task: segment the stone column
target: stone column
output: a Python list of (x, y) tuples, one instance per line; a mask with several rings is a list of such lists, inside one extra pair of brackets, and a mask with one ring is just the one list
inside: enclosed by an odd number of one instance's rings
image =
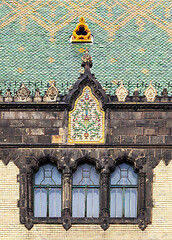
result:
[(146, 174), (144, 173), (139, 173), (139, 194), (138, 192), (139, 196), (139, 226), (141, 230), (144, 230), (147, 226), (145, 213), (146, 209), (145, 203), (146, 193)]
[(101, 226), (105, 231), (109, 226), (109, 215), (110, 217), (109, 208), (109, 178), (110, 174), (109, 170), (106, 169), (102, 169), (101, 171), (100, 192), (100, 202), (101, 210), (100, 208), (101, 214)]
[(69, 168), (65, 168), (64, 170), (63, 168), (63, 177), (62, 181), (63, 187), (63, 193), (62, 208), (63, 226), (67, 231), (71, 226), (71, 200), (72, 182), (72, 172)]

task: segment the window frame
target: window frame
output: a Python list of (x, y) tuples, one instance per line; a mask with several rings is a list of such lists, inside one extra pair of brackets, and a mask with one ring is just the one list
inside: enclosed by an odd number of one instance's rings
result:
[[(116, 189), (122, 189), (122, 216), (120, 217), (112, 217), (110, 214), (110, 218), (123, 219), (136, 219), (138, 216), (138, 187), (139, 187), (138, 180), (139, 180), (138, 177), (138, 171), (136, 170), (134, 170), (134, 166), (130, 163), (126, 163), (126, 161), (123, 162), (118, 164), (117, 164), (114, 170), (110, 174), (109, 186), (110, 190), (110, 199), (109, 201), (110, 205), (109, 209), (111, 212), (111, 190)], [(117, 167), (118, 167), (124, 163), (127, 164), (127, 165), (133, 169), (133, 170), (137, 175), (137, 184), (134, 185), (134, 184), (129, 185), (125, 184), (126, 185), (111, 184), (111, 179), (112, 173), (115, 173)], [(137, 202), (136, 213), (136, 217), (125, 217), (125, 193), (127, 189), (137, 189)]]
[[(142, 166), (136, 167), (135, 161), (125, 157), (117, 159), (103, 160), (90, 159), (87, 155), (84, 158), (69, 162), (68, 158), (59, 160), (55, 159), (52, 159), (48, 156), (36, 162), (36, 165), (30, 164), (30, 167), (26, 170), (21, 168), (19, 177), (20, 185), (20, 199), (18, 202), (18, 206), (20, 209), (20, 222), (25, 225), (27, 229), (31, 229), (34, 224), (62, 224), (65, 229), (68, 230), (72, 224), (99, 224), (105, 231), (109, 226), (109, 224), (138, 224), (142, 231), (147, 227), (146, 216), (147, 218), (145, 205), (146, 201), (146, 172), (144, 172)], [(138, 214), (137, 218), (110, 218), (110, 175), (112, 171), (114, 171), (116, 165), (120, 163), (120, 162), (124, 162), (134, 164), (134, 170), (138, 171)], [(53, 163), (57, 165), (57, 170), (61, 173), (62, 179), (62, 206), (61, 217), (34, 217), (34, 198), (33, 194), (34, 184), (34, 173), (38, 170), (42, 163)], [(81, 218), (77, 217), (72, 217), (72, 175), (76, 170), (78, 166), (85, 162), (89, 163), (95, 166), (96, 170), (99, 174), (100, 178), (99, 187), (100, 185), (99, 200), (100, 204), (99, 213), (99, 217), (96, 218), (88, 217)]]
[[(82, 218), (82, 220), (87, 219), (98, 219), (100, 215), (100, 173), (95, 169), (96, 172), (99, 176), (99, 185), (74, 185), (73, 182), (74, 174), (78, 169), (78, 167), (79, 167), (86, 163), (92, 167), (96, 168), (95, 167), (94, 164), (90, 164), (89, 162), (84, 162), (80, 164), (77, 166), (77, 168), (75, 172), (73, 172), (72, 177), (72, 198), (71, 200), (72, 204), (71, 213), (73, 216), (73, 189), (77, 188), (81, 189), (85, 189), (83, 190), (87, 192), (84, 195), (84, 203), (85, 201), (84, 214), (86, 216), (82, 217), (73, 217), (72, 215), (72, 218), (76, 218), (81, 220)], [(99, 193), (99, 212), (98, 217), (88, 217), (87, 214), (87, 193), (89, 189), (98, 189)]]
[[(54, 164), (50, 163), (45, 163), (40, 165), (38, 171), (34, 172), (34, 176), (33, 177), (34, 181), (33, 192), (33, 214), (34, 218), (61, 218), (61, 216), (57, 217), (51, 217), (49, 216), (50, 214), (49, 204), (50, 200), (50, 190), (53, 189), (60, 189), (61, 191), (61, 201), (60, 199), (61, 205), (61, 209), (60, 213), (62, 210), (62, 175), (57, 168), (58, 167)], [(56, 168), (61, 177), (61, 185), (42, 185), (42, 187), (40, 183), (40, 185), (36, 185), (35, 182), (35, 177), (36, 173), (40, 170), (40, 168), (45, 166), (46, 165), (48, 164), (52, 164), (50, 165), (54, 167), (51, 169)], [(38, 188), (45, 189), (46, 191), (46, 199), (47, 201), (46, 200), (47, 216), (45, 217), (35, 217), (35, 189), (40, 189)]]

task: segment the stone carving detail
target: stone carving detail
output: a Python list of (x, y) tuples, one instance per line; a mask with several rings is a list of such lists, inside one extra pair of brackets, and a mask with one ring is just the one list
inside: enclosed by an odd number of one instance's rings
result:
[(154, 102), (155, 100), (155, 96), (156, 98), (157, 93), (156, 89), (153, 87), (152, 82), (151, 80), (150, 82), (150, 86), (146, 89), (144, 93), (146, 97), (148, 102)]
[(3, 101), (2, 91), (0, 89), (0, 102), (4, 102)]
[(40, 92), (38, 88), (37, 88), (35, 92), (34, 101), (35, 102), (41, 102), (42, 101), (42, 97), (40, 96)]
[(5, 98), (5, 102), (12, 102), (13, 100), (13, 96), (12, 98), (10, 89), (7, 89), (6, 95)]
[(46, 92), (46, 94), (43, 99), (43, 101), (48, 102), (55, 102), (57, 101), (57, 97), (59, 93), (58, 89), (55, 87), (55, 82), (53, 81), (48, 82), (50, 83), (50, 86)]
[(30, 92), (26, 87), (24, 83), (23, 82), (20, 88), (19, 88), (15, 97), (14, 96), (14, 101), (19, 102), (27, 102), (32, 101), (32, 98), (30, 96)]
[(125, 100), (128, 95), (128, 90), (124, 87), (123, 82), (122, 80), (121, 83), (119, 87), (118, 88), (115, 93), (116, 93), (117, 97), (119, 102), (125, 102)]
[(74, 109), (73, 110), (69, 112), (69, 140), (68, 138), (69, 143), (103, 143), (104, 141), (104, 130), (105, 112), (100, 109), (98, 101), (93, 95), (90, 87), (86, 86), (83, 90), (83, 92), (81, 96), (76, 100)]

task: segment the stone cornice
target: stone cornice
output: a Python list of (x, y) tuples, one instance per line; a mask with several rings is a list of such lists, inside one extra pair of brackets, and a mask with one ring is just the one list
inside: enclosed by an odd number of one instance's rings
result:
[[(13, 110), (11, 109), (18, 110), (25, 110), (29, 109), (38, 110), (56, 110), (61, 111), (65, 109), (68, 109), (69, 105), (69, 103), (63, 102), (38, 102), (40, 103), (32, 102), (0, 102), (0, 110)], [(105, 110), (106, 109), (110, 109), (121, 110), (128, 109), (136, 111), (139, 110), (146, 110), (144, 109), (155, 110), (159, 109), (166, 110), (171, 110), (172, 108), (172, 102), (125, 102), (109, 102), (104, 105)]]

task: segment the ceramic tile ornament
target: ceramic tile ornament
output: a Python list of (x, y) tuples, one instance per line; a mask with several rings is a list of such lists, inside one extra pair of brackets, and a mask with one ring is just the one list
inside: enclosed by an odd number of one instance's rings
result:
[(90, 87), (86, 86), (83, 90), (82, 95), (76, 100), (75, 105), (73, 110), (69, 112), (69, 131), (68, 142), (71, 143), (89, 143), (87, 144), (94, 143), (104, 143), (104, 138), (105, 112), (100, 109), (98, 100), (97, 99), (92, 93)]

